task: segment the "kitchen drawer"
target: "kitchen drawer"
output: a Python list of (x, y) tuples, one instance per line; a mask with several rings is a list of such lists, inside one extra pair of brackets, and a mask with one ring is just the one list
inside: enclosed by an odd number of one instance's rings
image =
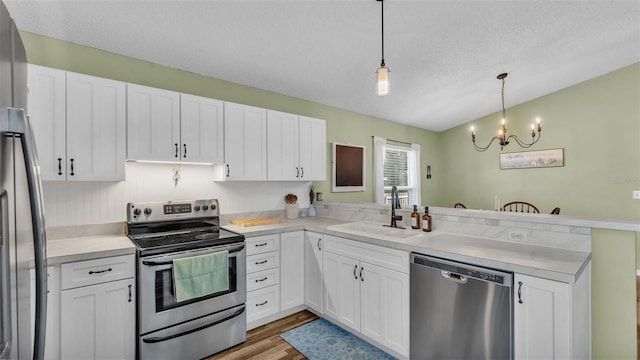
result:
[(247, 256), (247, 264), (246, 271), (248, 275), (255, 272), (269, 269), (273, 268), (277, 268), (279, 263), (279, 252), (275, 251), (267, 253)]
[(277, 251), (279, 248), (279, 234), (271, 234), (273, 235), (268, 235), (253, 237), (246, 237), (247, 251), (247, 255), (251, 255), (263, 253), (273, 251)]
[(63, 263), (61, 266), (61, 290), (74, 288), (135, 277), (135, 255), (124, 255), (122, 256), (110, 257), (70, 263)]
[(246, 304), (247, 310), (247, 323), (249, 323), (271, 315), (276, 314), (279, 310), (279, 297), (280, 291), (279, 284), (253, 291), (247, 293), (247, 300)]
[(253, 273), (247, 275), (247, 291), (250, 291), (274, 285), (279, 283), (279, 267)]

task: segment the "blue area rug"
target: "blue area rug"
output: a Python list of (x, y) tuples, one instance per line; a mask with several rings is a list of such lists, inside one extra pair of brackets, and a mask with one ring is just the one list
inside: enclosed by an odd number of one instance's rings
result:
[(379, 349), (327, 320), (320, 318), (279, 335), (286, 341), (309, 359), (312, 360), (346, 359), (359, 360), (395, 360), (396, 358)]

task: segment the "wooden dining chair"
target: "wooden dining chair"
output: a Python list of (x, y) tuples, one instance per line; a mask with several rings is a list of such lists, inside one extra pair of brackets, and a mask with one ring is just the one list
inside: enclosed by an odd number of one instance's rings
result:
[(455, 203), (454, 206), (454, 208), (457, 208), (466, 209), (466, 206), (464, 204), (460, 203)]
[(559, 215), (560, 211), (560, 208), (558, 207), (556, 207), (549, 213), (555, 215)]
[(509, 202), (503, 205), (502, 210), (503, 211), (515, 212), (530, 213), (540, 213), (537, 207), (530, 203), (522, 201), (512, 201), (514, 202)]

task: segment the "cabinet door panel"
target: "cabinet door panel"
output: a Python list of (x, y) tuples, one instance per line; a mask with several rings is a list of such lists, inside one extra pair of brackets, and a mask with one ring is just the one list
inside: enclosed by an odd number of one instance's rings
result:
[(298, 162), (299, 153), (298, 146), (298, 116), (291, 114), (269, 110), (267, 112), (267, 141), (268, 149), (267, 153), (268, 175), (268, 180), (290, 180), (294, 181), (300, 179), (300, 170)]
[(134, 278), (61, 291), (61, 359), (133, 359), (135, 354), (135, 295)]
[(225, 180), (266, 180), (266, 154), (267, 150), (266, 139), (266, 110), (260, 108), (225, 102), (224, 139), (224, 146), (225, 162), (228, 168), (225, 175)]
[(310, 181), (321, 181), (326, 180), (326, 174), (327, 170), (326, 163), (326, 122), (323, 120), (300, 116), (299, 119), (299, 152), (300, 156), (299, 165), (301, 169), (301, 180)]
[(138, 85), (132, 84), (127, 84), (127, 158), (132, 160), (179, 161), (180, 152), (180, 131), (179, 94), (176, 92)]
[(280, 278), (281, 276), (280, 287), (281, 292), (280, 301), (280, 311), (284, 311), (300, 305), (304, 304), (304, 231), (295, 231), (297, 232), (282, 233), (280, 237)]
[(305, 267), (304, 296), (306, 305), (317, 313), (323, 314), (323, 304), (324, 290), (322, 268), (323, 270), (323, 254), (322, 250), (323, 242), (323, 235), (311, 232), (305, 232), (305, 247), (304, 245), (305, 256), (304, 263)]
[(60, 70), (28, 64), (28, 81), (29, 85), (28, 102), (28, 113), (35, 137), (39, 159), (41, 178), (45, 181), (49, 180), (66, 181), (67, 168), (66, 153), (66, 73)]
[(514, 274), (514, 281), (516, 295), (514, 299), (514, 335), (515, 359), (568, 359), (572, 357), (571, 352), (570, 329), (571, 325), (570, 288), (569, 284), (518, 274)]
[(189, 162), (214, 163), (223, 163), (223, 129), (224, 113), (223, 102), (218, 100), (184, 94), (181, 94), (181, 115), (180, 119), (181, 127), (181, 136), (182, 144), (180, 149), (181, 153), (181, 160)]
[(366, 336), (404, 355), (409, 356), (409, 275), (367, 263), (360, 263), (363, 270), (361, 278), (361, 333)]
[(356, 331), (360, 331), (360, 307), (359, 262), (355, 260), (331, 253), (325, 252), (323, 261), (324, 265), (323, 272), (323, 278), (325, 285), (325, 296), (324, 300), (325, 308), (325, 314), (333, 318), (341, 324)]
[(125, 145), (125, 84), (121, 82), (74, 73), (67, 73), (67, 150), (68, 180), (83, 181), (89, 180), (100, 181), (119, 181), (124, 180)]

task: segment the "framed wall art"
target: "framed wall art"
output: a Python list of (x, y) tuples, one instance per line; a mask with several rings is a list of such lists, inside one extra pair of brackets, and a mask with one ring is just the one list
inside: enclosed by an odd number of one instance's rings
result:
[(507, 153), (501, 153), (499, 156), (500, 166), (500, 170), (513, 169), (531, 168), (564, 167), (564, 148), (559, 148), (557, 149), (551, 149), (530, 151)]

